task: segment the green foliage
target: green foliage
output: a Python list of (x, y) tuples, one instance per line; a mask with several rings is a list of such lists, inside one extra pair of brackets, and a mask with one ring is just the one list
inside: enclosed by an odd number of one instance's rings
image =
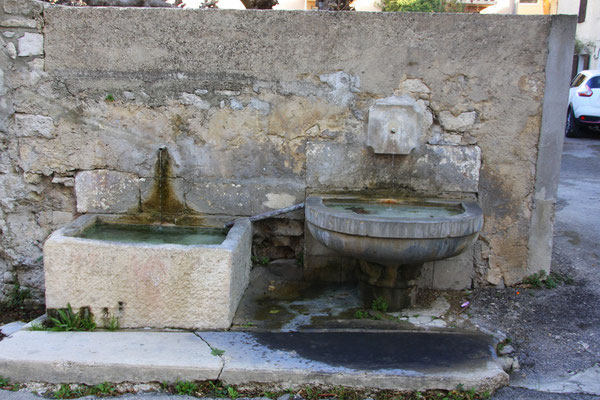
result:
[(233, 387), (229, 386), (227, 388), (228, 397), (235, 400), (236, 399), (239, 397), (239, 393)]
[(304, 254), (305, 253), (301, 252), (297, 255), (296, 259), (299, 266), (303, 266), (304, 264)]
[(221, 398), (228, 397), (229, 394), (227, 390), (223, 388), (222, 383), (219, 381), (208, 381), (208, 397), (212, 397)]
[(225, 352), (225, 350), (221, 350), (216, 348), (211, 348), (211, 354), (214, 356), (220, 356), (224, 354)]
[(96, 327), (93, 317), (88, 308), (82, 308), (78, 313), (74, 313), (69, 302), (66, 309), (56, 309), (56, 316), (49, 318), (51, 325), (49, 330), (54, 331), (94, 331)]
[(383, 0), (381, 5), (383, 11), (419, 12), (464, 12), (464, 6), (465, 5), (456, 0)]
[(574, 54), (589, 54), (590, 52), (590, 48), (594, 48), (594, 43), (591, 41), (587, 41), (585, 42), (577, 38), (576, 37), (574, 44)]
[(354, 318), (357, 319), (366, 319), (370, 318), (370, 314), (366, 311), (362, 310), (357, 310), (354, 314)]
[(0, 387), (5, 387), (9, 385), (10, 384), (10, 380), (1, 376), (0, 377)]
[(175, 384), (174, 388), (176, 393), (180, 395), (192, 395), (198, 391), (198, 387), (194, 382), (186, 381), (176, 381)]
[(61, 384), (58, 390), (52, 393), (52, 396), (57, 399), (70, 399), (93, 395), (98, 397), (107, 396), (114, 396), (119, 394), (119, 393), (114, 385), (108, 382), (105, 382), (94, 386), (76, 385), (75, 389), (69, 384)]
[(29, 329), (32, 331), (44, 331), (49, 330), (41, 324), (37, 323), (32, 323)]
[(386, 301), (383, 297), (377, 297), (373, 300), (371, 308), (375, 311), (377, 311), (385, 313), (388, 309), (388, 305)]
[(116, 388), (111, 383), (105, 382), (100, 384), (99, 384), (91, 388), (90, 392), (95, 395), (98, 396), (107, 396), (115, 394), (116, 390)]
[(70, 385), (68, 384), (62, 384), (59, 389), (53, 393), (53, 397), (57, 399), (64, 399), (73, 398), (77, 396), (78, 395), (77, 391), (72, 390)]
[(503, 350), (505, 346), (509, 345), (512, 341), (512, 339), (511, 338), (507, 338), (501, 342), (500, 341), (497, 345), (497, 351), (499, 352)]
[(112, 315), (108, 321), (108, 324), (106, 325), (106, 329), (110, 331), (115, 331), (119, 329), (120, 325), (118, 317), (117, 317), (113, 315), (113, 317)]
[(108, 102), (114, 102), (115, 100), (114, 96), (111, 94), (107, 94), (105, 98), (105, 101)]
[(251, 260), (253, 264), (265, 265), (269, 264), (270, 260), (270, 258), (265, 256), (263, 257), (253, 256), (252, 255)]
[(533, 288), (538, 289), (546, 288), (547, 289), (553, 289), (557, 287), (561, 283), (571, 284), (574, 281), (570, 277), (563, 275), (555, 273), (550, 273), (548, 276), (545, 270), (542, 270), (537, 273), (528, 276), (523, 279), (523, 283), (529, 285)]
[(21, 307), (24, 303), (25, 299), (29, 298), (31, 297), (31, 293), (30, 289), (26, 288), (21, 288), (19, 284), (15, 284), (9, 294), (7, 303), (8, 307), (13, 308)]
[(538, 289), (543, 287), (542, 281), (546, 273), (544, 270), (541, 271), (528, 276), (523, 279), (523, 283), (531, 286), (534, 288), (538, 288)]

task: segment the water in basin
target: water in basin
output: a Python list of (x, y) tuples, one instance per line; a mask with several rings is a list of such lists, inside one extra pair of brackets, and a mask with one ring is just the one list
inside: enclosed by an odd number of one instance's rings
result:
[(225, 230), (217, 228), (193, 227), (141, 225), (118, 224), (97, 222), (81, 232), (77, 237), (107, 241), (131, 243), (167, 244), (198, 245), (202, 244), (215, 245), (221, 244), (225, 240), (227, 232)]
[(330, 208), (340, 210), (359, 215), (371, 215), (381, 217), (416, 219), (425, 219), (447, 217), (460, 214), (464, 212), (462, 206), (458, 204), (435, 204), (403, 202), (398, 202), (394, 200), (385, 200), (357, 201), (336, 199), (334, 200), (324, 200), (324, 205)]

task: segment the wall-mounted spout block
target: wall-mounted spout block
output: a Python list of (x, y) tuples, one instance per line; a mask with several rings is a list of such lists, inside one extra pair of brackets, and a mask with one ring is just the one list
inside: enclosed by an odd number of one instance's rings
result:
[(366, 146), (372, 147), (375, 154), (408, 154), (419, 145), (419, 139), (424, 132), (424, 118), (425, 108), (408, 95), (404, 96), (394, 96), (377, 100), (373, 106), (369, 109), (369, 116)]

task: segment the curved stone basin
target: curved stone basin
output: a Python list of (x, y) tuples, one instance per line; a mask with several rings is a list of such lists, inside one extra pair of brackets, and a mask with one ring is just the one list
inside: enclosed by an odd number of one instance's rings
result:
[(309, 229), (315, 238), (327, 247), (344, 254), (368, 261), (384, 263), (416, 264), (448, 258), (461, 253), (475, 240), (483, 224), (482, 209), (473, 201), (432, 200), (426, 199), (417, 201), (392, 199), (380, 200), (361, 200), (354, 198), (334, 198), (326, 199), (316, 196), (311, 196), (306, 199), (306, 218)]
[(483, 224), (482, 210), (474, 201), (391, 199), (329, 198), (310, 196), (305, 201), (305, 214), (308, 228), (313, 236), (325, 246), (346, 256), (354, 257), (360, 260), (360, 291), (365, 307), (370, 307), (373, 300), (382, 297), (392, 312), (416, 303), (417, 281), (423, 263), (452, 257), (466, 250), (475, 240)]

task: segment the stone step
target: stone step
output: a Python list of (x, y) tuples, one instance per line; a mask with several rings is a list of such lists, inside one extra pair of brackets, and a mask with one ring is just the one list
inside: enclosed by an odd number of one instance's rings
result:
[(386, 332), (340, 331), (330, 332), (199, 332), (195, 334), (186, 332), (48, 332), (20, 331), (0, 342), (0, 375), (18, 382), (31, 381), (97, 384), (103, 382), (136, 382), (190, 380), (220, 380), (229, 385), (269, 384), (282, 389), (313, 385), (402, 390), (455, 389), (459, 384), (484, 390), (493, 390), (508, 383), (508, 377), (495, 360), (492, 338), (476, 333), (402, 331)]

